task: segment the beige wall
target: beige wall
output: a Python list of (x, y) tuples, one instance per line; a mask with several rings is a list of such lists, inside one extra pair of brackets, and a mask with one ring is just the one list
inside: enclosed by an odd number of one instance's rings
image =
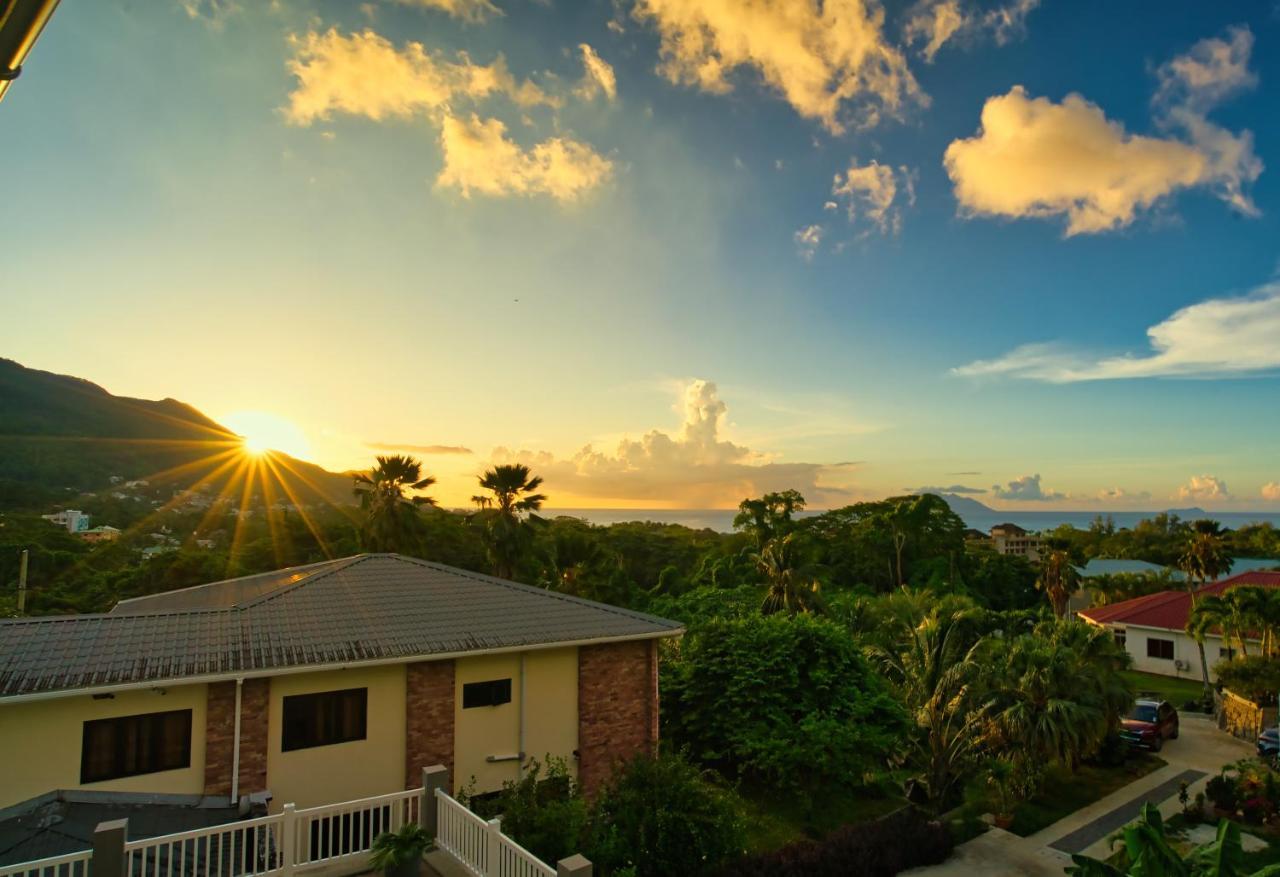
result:
[[(101, 791), (201, 795), (204, 784), (206, 686), (202, 684), (151, 690), (117, 692), (112, 698), (96, 700), (88, 695), (0, 706), (0, 809), (51, 791), (74, 789)], [(192, 709), (191, 764), (185, 768), (83, 785), (79, 784), (84, 722), (92, 720), (183, 709)]]
[[(1202, 681), (1202, 670), (1198, 646), (1194, 638), (1183, 631), (1165, 630), (1128, 625), (1126, 631), (1126, 649), (1131, 655), (1133, 669), (1154, 674)], [(1205, 650), (1211, 681), (1216, 681), (1215, 665), (1224, 658), (1222, 652), (1227, 646), (1219, 635), (1205, 635)], [(1174, 641), (1174, 656), (1172, 660), (1149, 657), (1147, 653), (1147, 641), (1150, 638)], [(1179, 669), (1178, 662), (1184, 665)]]
[[(522, 691), (520, 654), (511, 654), (459, 659), (456, 663), (455, 705), (455, 770), (457, 787), (483, 792), (498, 790), (504, 782), (517, 780), (520, 766), (515, 759), (490, 762), (487, 758), (515, 756), (520, 752)], [(576, 648), (527, 652), (524, 656), (524, 753), (542, 761), (549, 754), (565, 758), (571, 770), (577, 769), (573, 754), (577, 746), (577, 687), (578, 657)], [(512, 702), (492, 707), (462, 708), (462, 693), (465, 683), (506, 678), (512, 679)]]
[[(277, 676), (271, 679), (267, 752), (267, 783), (272, 795), (272, 811), (277, 811), (287, 802), (302, 808), (340, 802), (393, 792), (403, 788), (405, 753), (405, 670), (403, 665)], [(368, 688), (366, 739), (286, 752), (282, 751), (282, 701), (285, 696), (347, 689)]]

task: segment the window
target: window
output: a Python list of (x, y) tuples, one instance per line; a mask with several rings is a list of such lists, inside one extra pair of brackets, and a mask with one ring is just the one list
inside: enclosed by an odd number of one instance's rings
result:
[(367, 688), (360, 688), (283, 697), (282, 752), (341, 743), (365, 739), (367, 730)]
[(90, 783), (162, 771), (190, 767), (192, 711), (188, 709), (89, 721), (83, 724), (81, 783)]
[(1168, 660), (1173, 660), (1174, 656), (1174, 641), (1154, 638), (1147, 638), (1147, 657)]
[(1118, 628), (1113, 630), (1113, 635), (1115, 643), (1122, 649), (1126, 648), (1127, 630)]
[(509, 703), (512, 699), (510, 678), (463, 684), (463, 708), (467, 709), (479, 707), (494, 706)]

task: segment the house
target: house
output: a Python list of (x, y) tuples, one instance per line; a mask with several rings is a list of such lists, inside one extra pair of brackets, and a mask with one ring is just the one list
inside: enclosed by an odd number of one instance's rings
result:
[(89, 529), (90, 516), (78, 510), (64, 510), (56, 513), (41, 515), (43, 519), (61, 527), (72, 533), (79, 533)]
[(115, 541), (120, 537), (121, 530), (106, 524), (96, 527), (81, 531), (77, 535), (87, 542), (106, 542)]
[(1008, 522), (991, 527), (990, 532), (991, 541), (996, 551), (1002, 555), (1023, 556), (1033, 563), (1038, 561), (1040, 557), (1041, 543), (1040, 537), (1015, 524)]
[(657, 641), (684, 632), (676, 622), (420, 560), (373, 553), (122, 601), (108, 614), (1, 620), (0, 634), (0, 811), (56, 791), (110, 793), (111, 800), (143, 797), (218, 806), (269, 793), (273, 811), (290, 802), (304, 808), (418, 787), (423, 766), (445, 764), (455, 784), (484, 794), (520, 776), (528, 758), (563, 757), (589, 795), (605, 782), (618, 762), (655, 748), (658, 734)]
[[(1134, 669), (1169, 676), (1199, 679), (1202, 673), (1197, 642), (1185, 631), (1191, 608), (1191, 596), (1188, 591), (1175, 589), (1138, 597), (1110, 605), (1080, 610), (1077, 615), (1084, 621), (1109, 629), (1131, 655)], [(1249, 571), (1202, 586), (1196, 592), (1198, 597), (1222, 594), (1236, 586), (1280, 587), (1280, 572)], [(1224, 641), (1219, 633), (1205, 635), (1205, 648), (1212, 680), (1214, 663), (1233, 655), (1231, 644)]]

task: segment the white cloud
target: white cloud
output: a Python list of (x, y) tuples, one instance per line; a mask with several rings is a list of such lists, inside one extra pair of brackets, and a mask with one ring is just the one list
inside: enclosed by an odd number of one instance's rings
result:
[(1270, 501), (1280, 501), (1280, 482), (1273, 481), (1267, 483), (1262, 486), (1260, 493), (1263, 499)]
[(1004, 487), (998, 484), (992, 486), (991, 491), (996, 498), (1017, 501), (1054, 501), (1066, 498), (1065, 494), (1053, 491), (1047, 491), (1043, 489), (1040, 474), (1024, 476), (1011, 480)]
[(812, 224), (795, 231), (794, 240), (801, 257), (808, 261), (812, 260), (820, 245), (825, 232), (822, 225)]
[(1119, 487), (1101, 489), (1097, 494), (1097, 499), (1106, 502), (1133, 502), (1149, 500), (1151, 496), (1150, 491), (1132, 491)]
[(1273, 283), (1240, 297), (1211, 299), (1184, 308), (1147, 330), (1152, 352), (1145, 355), (1094, 357), (1054, 344), (1025, 344), (996, 359), (980, 360), (952, 369), (953, 374), (972, 377), (1005, 376), (1060, 383), (1131, 378), (1228, 375), (1280, 370), (1280, 283)]
[(503, 14), (490, 0), (395, 0), (403, 5), (413, 6), (440, 11), (465, 22), (472, 23), (481, 23), (492, 17), (499, 16)]
[(216, 31), (220, 31), (230, 17), (241, 11), (242, 8), (237, 0), (181, 0), (181, 6), (189, 18), (202, 22)]
[(507, 136), (506, 126), (497, 119), (481, 119), (472, 113), (466, 120), (449, 115), (442, 120), (441, 137), (444, 165), (436, 181), (439, 187), (457, 189), (465, 198), (477, 194), (493, 196), (546, 194), (561, 202), (575, 201), (607, 180), (612, 173), (613, 163), (588, 145), (566, 137), (550, 138), (525, 151)]
[(637, 20), (654, 25), (660, 37), (660, 73), (673, 83), (689, 85), (710, 93), (723, 94), (733, 90), (732, 74), (739, 68), (751, 68), (803, 117), (819, 120), (830, 132), (841, 133), (850, 122), (860, 126), (874, 125), (883, 115), (900, 116), (910, 104), (927, 104), (900, 50), (888, 43), (883, 32), (884, 10), (872, 0), (638, 0), (633, 14)]
[(1180, 486), (1175, 497), (1180, 500), (1208, 501), (1215, 500), (1224, 500), (1230, 498), (1226, 483), (1222, 480), (1212, 475), (1200, 475), (1191, 477), (1187, 484)]
[(986, 101), (981, 114), (981, 127), (975, 136), (951, 142), (943, 160), (963, 215), (1020, 218), (1065, 216), (1067, 235), (1102, 232), (1130, 225), (1139, 214), (1181, 189), (1203, 186), (1246, 215), (1258, 214), (1244, 188), (1262, 173), (1262, 162), (1254, 155), (1250, 131), (1233, 134), (1209, 121), (1205, 114), (1224, 98), (1256, 81), (1246, 68), (1253, 38), (1246, 29), (1233, 29), (1229, 40), (1205, 40), (1160, 68), (1156, 122), (1169, 136), (1128, 134), (1121, 123), (1108, 119), (1102, 109), (1076, 93), (1057, 103), (1045, 97), (1031, 98), (1021, 85)]
[(517, 82), (500, 56), (490, 65), (477, 65), (464, 53), (458, 53), (456, 62), (429, 52), (418, 42), (408, 42), (399, 50), (372, 29), (346, 36), (334, 29), (290, 37), (294, 54), (287, 67), (298, 80), (284, 113), (288, 122), (304, 126), (328, 118), (335, 112), (364, 116), (376, 121), (389, 117), (404, 117), (441, 111), (457, 100), (475, 101), (498, 94), (505, 95), (520, 106), (555, 105), (559, 102), (531, 81)]
[(522, 461), (546, 478), (547, 489), (559, 505), (582, 499), (623, 503), (642, 502), (651, 506), (706, 508), (733, 507), (743, 498), (792, 487), (801, 491), (815, 508), (847, 503), (852, 495), (847, 482), (852, 468), (845, 464), (783, 463), (722, 437), (728, 410), (712, 382), (697, 379), (684, 386), (681, 400), (682, 424), (674, 435), (654, 428), (639, 439), (622, 439), (611, 454), (588, 445), (569, 458), (560, 458), (548, 452), (516, 451), (505, 448), (494, 449), (494, 462)]
[(954, 484), (946, 486), (924, 486), (913, 488), (903, 488), (906, 492), (914, 494), (925, 494), (929, 493), (938, 494), (977, 495), (988, 493), (988, 489), (968, 486), (961, 484)]
[(574, 93), (581, 99), (590, 101), (602, 94), (610, 101), (615, 100), (617, 92), (616, 77), (613, 67), (605, 61), (585, 42), (579, 45), (584, 68), (584, 75)]
[(902, 216), (898, 200), (899, 191), (898, 180), (902, 178), (908, 202), (914, 203), (914, 190), (910, 172), (904, 166), (896, 170), (875, 160), (860, 167), (854, 158), (844, 174), (835, 174), (831, 194), (844, 205), (850, 222), (863, 218), (875, 225), (881, 233), (897, 233), (901, 230)]
[(959, 0), (925, 0), (914, 5), (903, 31), (904, 41), (910, 45), (922, 44), (919, 51), (926, 62), (932, 63), (938, 51), (949, 42), (964, 36), (966, 42), (973, 43), (979, 36), (988, 35), (1001, 45), (1024, 33), (1026, 17), (1039, 5), (1039, 0), (1019, 0), (982, 12), (964, 9)]

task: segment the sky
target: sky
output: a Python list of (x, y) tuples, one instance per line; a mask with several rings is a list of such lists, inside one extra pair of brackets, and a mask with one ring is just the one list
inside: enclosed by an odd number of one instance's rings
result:
[(1280, 4), (939, 0), (883, 5), (861, 0), (332, 0), (106, 0), (62, 4), (0, 108), (10, 220), (0, 241), (0, 353), (32, 367), (85, 377), (120, 395), (177, 399), (334, 470), (368, 467), (376, 453), (419, 456), (445, 504), (466, 504), (477, 473), (496, 462), (530, 462), (557, 507), (721, 508), (769, 490), (797, 487), (815, 508), (941, 487), (1003, 509), (1280, 509)]

